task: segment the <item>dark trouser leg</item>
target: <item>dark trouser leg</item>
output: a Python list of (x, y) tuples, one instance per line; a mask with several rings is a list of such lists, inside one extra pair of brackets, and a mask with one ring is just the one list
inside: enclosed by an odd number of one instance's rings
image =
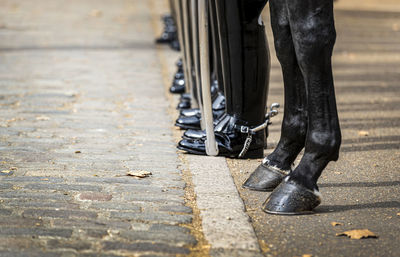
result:
[(219, 87), (219, 90), (223, 93), (224, 89), (223, 87), (223, 83), (222, 66), (221, 59), (220, 40), (218, 30), (218, 25), (216, 9), (216, 1), (218, 0), (209, 0), (209, 11), (211, 35), (212, 45), (212, 49), (211, 47), (213, 54), (213, 62), (214, 66), (215, 78), (217, 79)]
[(217, 13), (220, 31), (219, 30), (223, 72), (223, 77), (226, 99), (226, 110), (228, 114), (235, 117), (251, 126), (258, 125), (263, 122), (265, 114), (266, 97), (268, 89), (268, 52), (264, 26), (259, 23), (259, 17), (267, 1), (265, 0), (252, 1), (248, 0), (217, 0)]
[(288, 6), (293, 37), (297, 39), (295, 43), (296, 54), (306, 83), (308, 104), (307, 108), (309, 116), (308, 123), (308, 129), (305, 146), (305, 153), (299, 165), (293, 172), (290, 177), (301, 183), (309, 189), (316, 189), (316, 183), (322, 171), (330, 161), (338, 159), (339, 149), (341, 141), (341, 134), (337, 112), (333, 79), (331, 61), (331, 57), (336, 35), (334, 24), (333, 9), (333, 0), (292, 0)]
[[(268, 0), (219, 0), (214, 2), (216, 5), (221, 54), (221, 63), (226, 103), (226, 114), (221, 118), (221, 122), (215, 127), (216, 135), (220, 150), (220, 155), (237, 158), (242, 151), (247, 135), (240, 132), (238, 127), (243, 126), (255, 127), (262, 124), (265, 120), (265, 108), (268, 89), (269, 61), (268, 47), (264, 27), (260, 19), (261, 12)], [(247, 154), (242, 154), (244, 158), (262, 158), (265, 134), (264, 130), (254, 134)], [(196, 154), (205, 154), (204, 147), (204, 142), (192, 141), (188, 140), (181, 140), (177, 148)]]

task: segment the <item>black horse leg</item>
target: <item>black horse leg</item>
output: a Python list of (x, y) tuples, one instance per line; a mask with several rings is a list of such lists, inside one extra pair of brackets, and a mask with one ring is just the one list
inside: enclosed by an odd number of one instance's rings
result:
[(287, 6), (297, 59), (305, 81), (307, 95), (308, 127), (305, 145), (305, 152), (298, 166), (273, 192), (267, 200), (263, 207), (265, 211), (280, 214), (300, 213), (310, 211), (320, 203), (317, 181), (323, 170), (329, 162), (337, 160), (341, 141), (341, 135), (336, 105), (331, 62), (331, 56), (336, 37), (333, 14), (333, 0), (289, 0)]
[(271, 23), (274, 36), (274, 43), (277, 56), (282, 68), (284, 83), (284, 100), (285, 98), (283, 123), (282, 124), (280, 141), (274, 151), (264, 159), (263, 163), (253, 172), (243, 185), (244, 188), (259, 191), (271, 191), (280, 184), (284, 177), (288, 174), (292, 164), (304, 146), (307, 130), (306, 90), (305, 88), (304, 79), (297, 61), (289, 21), (288, 12), (285, 1), (270, 0), (270, 7)]
[(295, 41), (296, 54), (306, 82), (309, 118), (308, 125), (308, 132), (305, 147), (305, 153), (299, 165), (294, 171), (291, 177), (310, 189), (317, 189), (316, 183), (322, 171), (330, 161), (336, 161), (338, 157), (341, 140), (341, 135), (337, 111), (332, 71), (331, 57), (336, 35), (334, 24), (332, 0), (310, 0), (306, 1), (302, 0), (292, 0), (292, 4), (289, 9), (293, 25), (293, 34), (297, 36), (299, 40)]

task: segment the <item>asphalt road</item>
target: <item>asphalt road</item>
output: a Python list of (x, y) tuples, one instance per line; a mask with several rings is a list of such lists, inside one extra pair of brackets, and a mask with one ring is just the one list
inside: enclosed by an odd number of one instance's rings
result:
[[(335, 14), (338, 38), (333, 57), (334, 74), (339, 114), (343, 137), (339, 162), (329, 164), (319, 181), (320, 190), (323, 196), (323, 202), (316, 210), (316, 214), (309, 216), (277, 216), (264, 214), (259, 208), (269, 193), (260, 193), (241, 189), (241, 185), (260, 162), (245, 160), (227, 160), (257, 235), (266, 256), (301, 256), (306, 253), (315, 256), (400, 256), (399, 240), (400, 232), (400, 87), (400, 11), (397, 9), (377, 11), (371, 9), (358, 10), (356, 5), (343, 7), (338, 4)], [(279, 64), (273, 54), (269, 102), (283, 102), (283, 88)], [(344, 237), (337, 237), (336, 233), (355, 229), (368, 229), (378, 235), (378, 239), (367, 239), (357, 240)], [(271, 152), (278, 141), (282, 115), (278, 115), (270, 129), (269, 146), (265, 154)], [(269, 29), (268, 36), (272, 50), (272, 36)], [(331, 226), (332, 222), (342, 223), (337, 226)]]

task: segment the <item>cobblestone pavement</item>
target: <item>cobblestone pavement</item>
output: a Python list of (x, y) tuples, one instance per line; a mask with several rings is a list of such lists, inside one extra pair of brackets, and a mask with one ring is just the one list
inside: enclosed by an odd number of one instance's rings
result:
[[(340, 159), (337, 163), (330, 163), (320, 179), (320, 188), (324, 202), (316, 209), (317, 215), (284, 217), (264, 214), (259, 208), (268, 195), (241, 189), (241, 184), (258, 165), (260, 161), (234, 160), (228, 161), (238, 189), (245, 202), (247, 212), (251, 218), (257, 235), (266, 256), (300, 256), (307, 254), (318, 256), (400, 256), (400, 248), (398, 241), (400, 234), (400, 112), (399, 104), (400, 100), (400, 5), (390, 11), (375, 11), (395, 2), (391, 0), (375, 1), (366, 1), (371, 5), (363, 6), (359, 0), (339, 1), (336, 7), (336, 25), (338, 36), (333, 59), (335, 83), (339, 113), (343, 137)], [(283, 102), (283, 91), (280, 67), (273, 52), (271, 84), (269, 102)], [(342, 237), (335, 237), (336, 233), (353, 229), (368, 229), (379, 235), (378, 239), (353, 240)], [(282, 113), (274, 119), (270, 131), (268, 154), (278, 144)], [(273, 49), (273, 39), (268, 25), (270, 48)], [(355, 3), (361, 8), (376, 6), (367, 10), (360, 11)], [(330, 222), (336, 222), (342, 225), (333, 227)]]
[[(0, 0), (0, 172), (0, 256), (18, 257), (23, 256), (165, 256), (187, 255), (197, 242), (191, 231), (193, 216), (192, 208), (185, 205), (185, 185), (173, 138), (172, 123), (167, 113), (168, 103), (165, 97), (159, 63), (153, 42), (154, 36), (148, 1), (138, 0), (56, 0), (36, 0), (24, 1)], [(149, 170), (152, 176), (141, 179), (126, 176), (127, 171)]]

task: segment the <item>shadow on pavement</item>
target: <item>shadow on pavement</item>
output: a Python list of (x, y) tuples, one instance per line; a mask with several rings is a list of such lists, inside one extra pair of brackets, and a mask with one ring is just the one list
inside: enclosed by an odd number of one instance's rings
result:
[(376, 187), (395, 186), (400, 186), (400, 181), (384, 181), (380, 182), (361, 182), (341, 183), (322, 183), (317, 186), (321, 187)]
[(316, 213), (325, 213), (340, 212), (352, 210), (370, 209), (377, 208), (399, 208), (400, 206), (400, 202), (396, 201), (388, 201), (386, 202), (367, 203), (365, 204), (343, 205), (323, 205), (319, 207), (316, 209)]

